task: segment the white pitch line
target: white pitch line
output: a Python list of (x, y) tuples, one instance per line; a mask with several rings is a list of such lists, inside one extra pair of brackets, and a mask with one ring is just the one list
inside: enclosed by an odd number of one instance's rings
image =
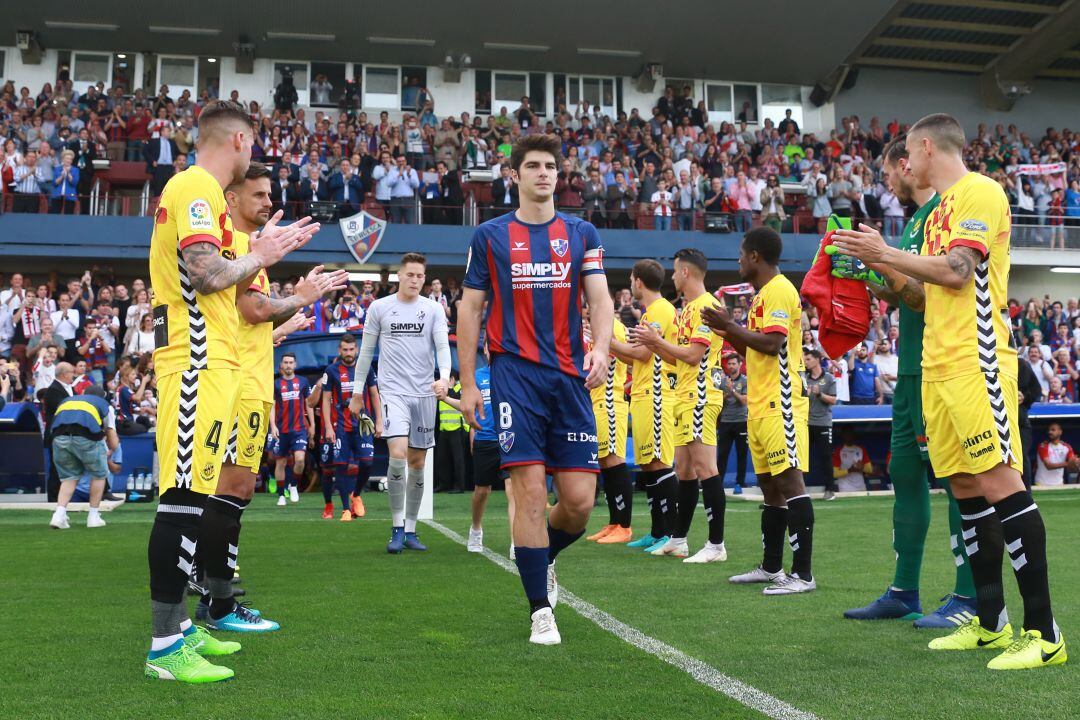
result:
[[(768, 694), (723, 673), (704, 662), (687, 654), (620, 621), (608, 613), (575, 595), (560, 584), (559, 595), (560, 605), (567, 605), (583, 617), (627, 643), (683, 671), (695, 681), (715, 690), (748, 707), (776, 720), (820, 720), (816, 715), (798, 709)], [(511, 574), (518, 575), (516, 565), (505, 557), (485, 548), (483, 556)], [(464, 537), (434, 520), (424, 520), (423, 522), (463, 547), (467, 544)]]

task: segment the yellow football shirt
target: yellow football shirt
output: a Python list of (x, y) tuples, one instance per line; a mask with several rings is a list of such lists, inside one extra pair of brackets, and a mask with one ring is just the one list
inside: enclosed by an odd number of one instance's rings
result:
[(702, 309), (716, 304), (715, 296), (706, 292), (684, 305), (677, 321), (677, 345), (682, 348), (692, 344), (703, 344), (709, 346), (698, 365), (676, 362), (677, 377), (675, 395), (678, 401), (699, 405), (703, 399), (705, 404), (723, 405), (723, 393), (721, 387), (723, 338), (714, 332), (702, 321), (701, 314)]
[[(610, 392), (614, 402), (624, 402), (624, 389), (627, 373), (627, 364), (610, 354), (608, 375), (604, 384), (590, 390), (591, 400), (594, 405), (601, 405), (605, 403), (608, 392)], [(627, 342), (627, 330), (620, 320), (616, 317), (613, 321), (613, 338), (623, 343)]]
[(947, 254), (952, 247), (963, 246), (977, 250), (984, 260), (975, 268), (972, 278), (959, 291), (925, 282), (926, 306), (922, 362), (923, 380), (940, 381), (974, 373), (998, 371), (1012, 377), (1017, 376), (1017, 354), (1013, 346), (1007, 317), (1011, 222), (1008, 198), (999, 184), (989, 177), (970, 172), (943, 193), (939, 205), (925, 222), (925, 240), (922, 253), (929, 256)]
[(782, 274), (777, 274), (760, 289), (750, 306), (748, 325), (750, 331), (760, 333), (780, 333), (786, 336), (786, 341), (774, 357), (747, 347), (746, 356), (748, 391), (748, 416), (750, 420), (789, 413), (807, 417), (809, 405), (804, 389), (801, 374), (804, 370), (801, 342), (801, 304), (798, 292), (792, 283)]
[[(238, 312), (239, 320), (238, 345), (243, 351), (240, 357), (242, 372), (241, 400), (259, 400), (270, 403), (274, 403), (273, 382), (273, 322), (250, 324)], [(265, 269), (261, 269), (253, 281), (244, 291), (258, 292), (269, 297), (270, 284)], [(235, 257), (240, 257), (249, 253), (249, 235), (237, 230), (234, 234), (234, 249)]]
[[(677, 367), (662, 360), (659, 355), (654, 355), (647, 361), (634, 361), (632, 367), (631, 398), (651, 397), (655, 387), (663, 396), (668, 396), (674, 391), (677, 379)], [(677, 344), (678, 331), (676, 310), (670, 302), (661, 296), (652, 302), (645, 310), (640, 319), (640, 323), (652, 326), (662, 338), (672, 344)]]
[(193, 166), (169, 179), (156, 212), (149, 259), (151, 284), (154, 293), (155, 371), (160, 376), (193, 369), (238, 369), (237, 322), (234, 287), (206, 295), (199, 294), (191, 287), (180, 251), (195, 243), (210, 243), (224, 254), (233, 245), (233, 226), (220, 185), (209, 172), (198, 166)]

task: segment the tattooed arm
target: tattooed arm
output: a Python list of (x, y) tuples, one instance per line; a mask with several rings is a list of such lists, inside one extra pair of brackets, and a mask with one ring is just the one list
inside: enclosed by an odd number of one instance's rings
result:
[(880, 285), (868, 280), (866, 285), (875, 296), (893, 305), (897, 305), (901, 302), (917, 312), (923, 312), (925, 308), (925, 290), (922, 282), (897, 271), (886, 265), (874, 264), (872, 268), (880, 273), (885, 280), (885, 285)]
[(199, 294), (206, 295), (226, 289), (252, 276), (264, 267), (260, 256), (249, 254), (235, 260), (229, 260), (221, 256), (219, 249), (214, 244), (207, 242), (199, 242), (188, 246), (180, 251), (187, 269), (187, 274), (192, 286)]
[(317, 266), (310, 271), (308, 275), (297, 283), (294, 294), (287, 298), (272, 298), (258, 291), (249, 290), (237, 296), (237, 306), (246, 322), (253, 324), (271, 322), (277, 325), (287, 321), (303, 308), (313, 303), (328, 292), (334, 292), (345, 287), (348, 279), (348, 271), (340, 270), (327, 274), (322, 273), (323, 266)]

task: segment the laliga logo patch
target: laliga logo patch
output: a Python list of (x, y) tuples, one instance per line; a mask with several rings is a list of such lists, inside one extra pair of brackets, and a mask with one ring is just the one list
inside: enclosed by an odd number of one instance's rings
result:
[(194, 199), (189, 206), (189, 225), (192, 230), (213, 230), (213, 223), (209, 203), (204, 199)]
[(554, 252), (560, 257), (564, 257), (568, 249), (568, 240), (561, 238), (550, 240), (550, 244)]
[(515, 437), (514, 432), (510, 431), (502, 431), (499, 435), (499, 443), (501, 450), (505, 453), (509, 453), (513, 445)]

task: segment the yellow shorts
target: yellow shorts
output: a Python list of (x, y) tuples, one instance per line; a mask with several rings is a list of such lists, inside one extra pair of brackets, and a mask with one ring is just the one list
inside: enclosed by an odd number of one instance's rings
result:
[(214, 494), (233, 423), (240, 392), (241, 371), (230, 369), (201, 369), (168, 374), (158, 378), (159, 397), (156, 439), (160, 470), (159, 485), (161, 494), (174, 487), (206, 494)]
[(634, 461), (639, 466), (658, 461), (668, 466), (672, 465), (674, 454), (674, 425), (671, 400), (662, 396), (660, 414), (656, 414), (652, 396), (630, 398), (630, 412), (635, 451)]
[(748, 439), (755, 474), (765, 474), (778, 475), (793, 467), (805, 472), (809, 471), (808, 430), (808, 422), (805, 416), (797, 414), (786, 420), (781, 414), (749, 420), (747, 425)]
[(268, 419), (273, 403), (252, 399), (242, 398), (238, 401), (236, 414), (230, 435), (224, 462), (249, 469), (253, 473), (257, 475), (260, 469), (267, 435), (269, 429)]
[(937, 476), (946, 478), (959, 473), (977, 474), (987, 472), (1003, 461), (1022, 473), (1022, 450), (1018, 424), (1018, 395), (1016, 378), (1000, 374), (994, 375), (976, 373), (942, 381), (922, 381), (922, 399), (930, 461)]
[(596, 421), (597, 433), (598, 458), (603, 458), (609, 455), (620, 457), (625, 457), (627, 444), (629, 405), (625, 402), (613, 402), (610, 413), (604, 403), (594, 404), (593, 408)]
[(694, 441), (699, 441), (706, 445), (717, 446), (717, 422), (722, 408), (722, 404), (711, 404), (699, 405), (687, 403), (683, 404), (676, 403), (673, 410), (674, 440), (675, 448), (687, 445)]

